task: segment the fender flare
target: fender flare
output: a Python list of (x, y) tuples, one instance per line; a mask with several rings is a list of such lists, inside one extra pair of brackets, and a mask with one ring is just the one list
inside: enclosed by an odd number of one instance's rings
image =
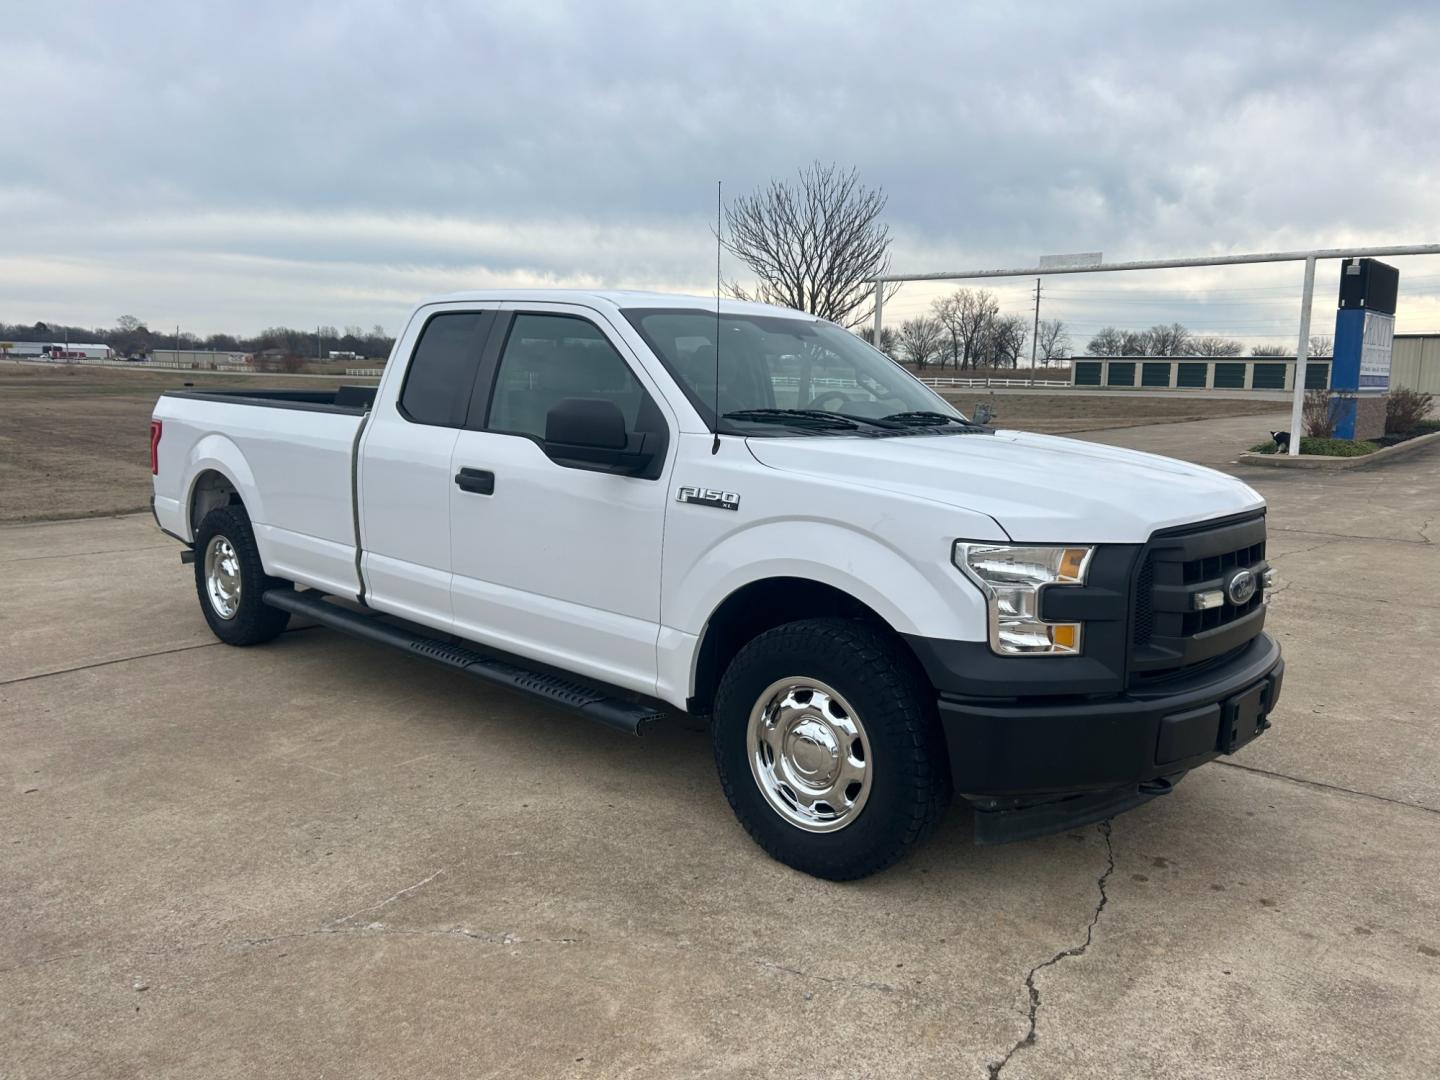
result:
[(186, 529), (194, 539), (191, 519), (196, 487), (201, 476), (208, 472), (214, 472), (224, 477), (238, 493), (251, 520), (258, 523), (265, 522), (263, 498), (250, 468), (238, 446), (225, 436), (212, 433), (199, 440), (192, 449), (187, 464), (187, 478), (182, 506)]

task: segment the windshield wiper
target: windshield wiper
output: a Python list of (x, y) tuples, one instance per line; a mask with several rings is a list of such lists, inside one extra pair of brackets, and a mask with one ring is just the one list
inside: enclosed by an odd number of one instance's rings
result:
[(913, 424), (917, 426), (932, 426), (935, 422), (960, 424), (966, 426), (980, 426), (965, 418), (958, 415), (941, 413), (936, 411), (915, 410), (891, 414), (879, 419), (897, 423)]
[(730, 411), (723, 414), (723, 418), (761, 423), (790, 424), (796, 426), (821, 427), (839, 430), (857, 430), (860, 425), (856, 421), (838, 414), (821, 410), (770, 408), (756, 408)]

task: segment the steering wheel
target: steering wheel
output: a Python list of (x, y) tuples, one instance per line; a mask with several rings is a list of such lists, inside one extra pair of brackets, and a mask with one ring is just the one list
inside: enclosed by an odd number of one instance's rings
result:
[(844, 392), (836, 390), (822, 392), (816, 396), (803, 408), (810, 409), (821, 409), (827, 411), (835, 411), (827, 409), (822, 403), (826, 402), (833, 398), (840, 404), (848, 403), (850, 399)]

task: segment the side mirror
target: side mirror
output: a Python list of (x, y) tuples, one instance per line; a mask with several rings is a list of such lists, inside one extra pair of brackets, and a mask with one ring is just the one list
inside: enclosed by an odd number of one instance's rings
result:
[(620, 409), (610, 400), (570, 398), (560, 401), (549, 410), (546, 417), (545, 450), (551, 458), (562, 465), (628, 474), (642, 472), (654, 454), (646, 447), (647, 435), (629, 433)]

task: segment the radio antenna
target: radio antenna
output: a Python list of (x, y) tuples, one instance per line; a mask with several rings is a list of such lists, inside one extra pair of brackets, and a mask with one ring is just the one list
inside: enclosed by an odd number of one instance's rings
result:
[(721, 261), (722, 243), (721, 239), (722, 219), (722, 181), (717, 178), (716, 255), (715, 315), (715, 360), (714, 383), (714, 418), (712, 427), (714, 434), (711, 451), (712, 455), (717, 454), (720, 447), (719, 430), (718, 426), (720, 417), (720, 381), (721, 315), (720, 307), (721, 289)]

